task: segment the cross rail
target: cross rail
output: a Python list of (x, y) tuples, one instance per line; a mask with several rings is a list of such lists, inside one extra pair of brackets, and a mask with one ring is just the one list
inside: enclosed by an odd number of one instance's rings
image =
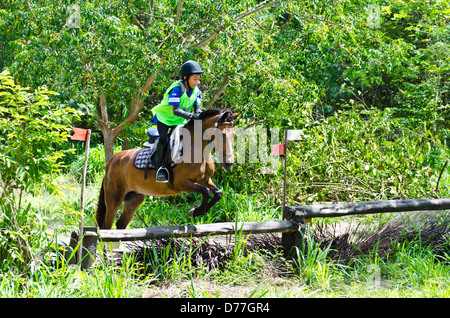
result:
[(352, 203), (345, 203), (316, 205), (294, 206), (285, 206), (284, 218), (289, 219), (294, 219), (295, 216), (302, 216), (306, 218), (335, 217), (350, 215), (364, 214), (385, 213), (434, 210), (443, 210), (450, 209), (450, 198), (443, 198), (439, 199), (411, 199), (395, 200), (373, 201), (368, 201)]

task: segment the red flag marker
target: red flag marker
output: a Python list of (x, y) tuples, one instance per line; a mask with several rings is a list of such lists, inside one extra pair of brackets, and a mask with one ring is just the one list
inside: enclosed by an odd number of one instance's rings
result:
[(272, 151), (270, 155), (272, 156), (281, 155), (285, 155), (285, 148), (286, 150), (285, 144), (280, 144), (276, 145), (271, 145)]
[(88, 134), (88, 130), (86, 129), (84, 129), (72, 127), (74, 132), (74, 134), (71, 138), (71, 140), (75, 140), (86, 141), (87, 139)]
[[(71, 140), (77, 140), (86, 142), (86, 148), (85, 153), (84, 164), (82, 174), (81, 200), (80, 204), (81, 208), (81, 214), (79, 228), (80, 238), (82, 234), (84, 227), (84, 196), (86, 184), (86, 176), (88, 159), (89, 155), (91, 129), (84, 129), (72, 127), (74, 132), (73, 137), (72, 135)], [(79, 248), (77, 252), (77, 258), (79, 262), (82, 258), (82, 248)]]

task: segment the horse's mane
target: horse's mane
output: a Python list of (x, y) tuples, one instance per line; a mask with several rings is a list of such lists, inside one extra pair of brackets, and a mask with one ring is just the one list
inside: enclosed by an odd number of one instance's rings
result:
[[(216, 116), (223, 112), (227, 114), (222, 118), (224, 122), (233, 122), (234, 119), (233, 114), (230, 110), (226, 109), (222, 110), (216, 109), (208, 109), (200, 113), (200, 119), (203, 120), (211, 117)], [(184, 127), (187, 128), (193, 125), (194, 121), (193, 118), (186, 123)]]
[(217, 109), (209, 109), (200, 113), (200, 119), (203, 119), (201, 120), (215, 116), (221, 113), (221, 110)]

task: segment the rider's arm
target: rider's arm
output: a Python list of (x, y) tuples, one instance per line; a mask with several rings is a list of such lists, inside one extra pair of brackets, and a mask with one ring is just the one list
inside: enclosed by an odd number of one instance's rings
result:
[[(173, 105), (173, 113), (177, 116), (187, 119), (192, 119), (194, 116), (194, 114), (187, 112), (180, 108), (180, 99), (181, 91), (179, 87), (174, 87), (172, 91), (169, 96), (169, 105)], [(200, 111), (200, 93), (194, 105), (194, 113), (199, 113)]]
[(199, 90), (198, 89), (198, 93), (196, 101), (194, 104), (194, 114), (197, 114), (201, 112), (201, 91)]
[(172, 91), (169, 96), (169, 105), (173, 106), (173, 111), (174, 115), (187, 119), (191, 119), (193, 114), (187, 112), (180, 108), (180, 103), (181, 91), (179, 87), (174, 87)]

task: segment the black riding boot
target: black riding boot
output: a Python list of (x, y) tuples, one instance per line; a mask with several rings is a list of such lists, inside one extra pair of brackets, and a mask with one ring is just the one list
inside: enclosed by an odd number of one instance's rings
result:
[(166, 147), (160, 143), (158, 143), (157, 148), (155, 152), (155, 165), (158, 169), (156, 175), (156, 182), (165, 183), (169, 182), (169, 172), (165, 166), (163, 162), (164, 160), (164, 156), (166, 151)]

